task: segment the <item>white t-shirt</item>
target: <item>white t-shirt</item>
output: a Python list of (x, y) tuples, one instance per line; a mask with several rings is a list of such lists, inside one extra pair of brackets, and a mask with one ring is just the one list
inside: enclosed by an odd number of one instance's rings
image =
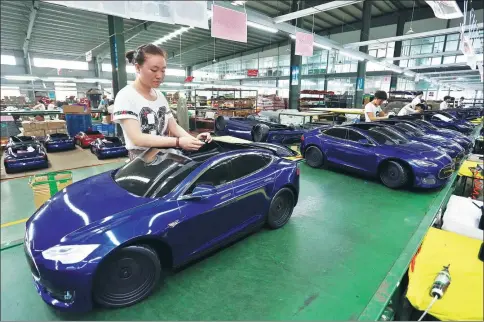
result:
[(365, 112), (365, 122), (371, 122), (371, 121), (367, 114), (369, 112), (371, 112), (375, 115), (373, 116), (378, 116), (378, 113), (382, 111), (380, 107), (375, 106), (372, 102), (370, 102), (365, 105), (364, 114)]
[(410, 103), (402, 107), (400, 111), (398, 112), (398, 116), (403, 116), (413, 114), (417, 112), (412, 108), (412, 104)]
[(444, 102), (441, 102), (440, 106), (440, 110), (444, 110), (448, 108), (448, 105), (446, 101), (442, 101)]
[(421, 98), (417, 97), (416, 97), (412, 100), (411, 104), (413, 108), (414, 106), (414, 109), (416, 105), (421, 103)]
[[(168, 120), (173, 117), (172, 112), (166, 99), (160, 91), (154, 90), (156, 94), (157, 98), (154, 102), (144, 98), (132, 85), (128, 85), (119, 91), (115, 98), (113, 113), (113, 121), (119, 123), (123, 119), (134, 119), (140, 121), (141, 133), (164, 136), (167, 134)], [(148, 149), (145, 147), (139, 147), (134, 145), (125, 134), (124, 137), (127, 149)], [(124, 128), (123, 133), (125, 133)]]

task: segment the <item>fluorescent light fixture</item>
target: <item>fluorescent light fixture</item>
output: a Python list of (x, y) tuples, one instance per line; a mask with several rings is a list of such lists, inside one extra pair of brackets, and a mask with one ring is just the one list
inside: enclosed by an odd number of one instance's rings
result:
[(340, 50), (339, 53), (340, 54), (349, 58), (351, 58), (361, 61), (365, 60), (364, 59), (364, 58), (351, 53), (350, 53), (343, 51)]
[(411, 73), (406, 71), (405, 73), (404, 71), (404, 75), (411, 77), (413, 77), (415, 76)]
[(276, 23), (279, 23), (290, 20), (306, 16), (313, 14), (322, 12), (327, 11), (341, 7), (350, 5), (364, 1), (362, 0), (344, 0), (342, 1), (338, 0), (330, 1), (324, 4), (300, 10), (276, 17), (272, 20)]
[(67, 87), (70, 86), (74, 86), (75, 88), (76, 84), (77, 83), (68, 83), (60, 82), (56, 82), (55, 81), (54, 86), (63, 86)]
[(296, 36), (292, 34), (288, 35), (290, 36), (290, 38), (295, 40), (296, 38)]
[(245, 3), (246, 2), (248, 1), (233, 1), (231, 4), (235, 6), (240, 6), (238, 5), (243, 6)]
[(171, 86), (182, 86), (182, 84), (180, 83), (169, 82), (165, 82), (160, 85)]
[(111, 80), (107, 79), (88, 78), (87, 78), (83, 78), (81, 79), (77, 79), (77, 82), (84, 83), (98, 83), (111, 84), (112, 82)]
[(70, 82), (68, 81), (76, 82), (77, 80), (76, 78), (70, 77), (72, 78), (66, 77), (48, 77), (46, 78), (42, 78), (43, 81), (50, 81), (57, 82), (55, 81), (62, 82)]
[(319, 48), (329, 50), (333, 49), (332, 48), (332, 47), (316, 43), (317, 42), (313, 42), (313, 46)]
[(3, 85), (2, 84), (1, 89), (11, 89), (18, 90), (21, 88), (17, 86), (7, 86)]
[(185, 84), (183, 85), (189, 87), (187, 86), (197, 87), (202, 85), (199, 83), (183, 83)]
[(3, 77), (6, 79), (11, 80), (30, 81), (37, 80), (40, 78), (36, 76), (22, 75), (8, 75)]
[(165, 36), (161, 38), (160, 38), (154, 42), (152, 44), (159, 45), (180, 35), (185, 32), (195, 27), (189, 26), (191, 27), (183, 27), (177, 30), (172, 32)]
[(261, 30), (266, 31), (270, 33), (277, 33), (278, 31), (278, 29), (274, 28), (259, 24), (249, 21), (247, 21), (247, 26), (248, 26)]

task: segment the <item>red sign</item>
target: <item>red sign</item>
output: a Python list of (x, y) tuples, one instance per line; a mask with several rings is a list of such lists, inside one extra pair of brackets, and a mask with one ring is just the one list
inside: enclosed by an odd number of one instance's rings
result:
[(257, 77), (258, 75), (258, 70), (256, 69), (251, 69), (247, 70), (247, 76), (252, 76)]
[(194, 76), (188, 76), (184, 81), (185, 83), (190, 82), (192, 82), (194, 78)]

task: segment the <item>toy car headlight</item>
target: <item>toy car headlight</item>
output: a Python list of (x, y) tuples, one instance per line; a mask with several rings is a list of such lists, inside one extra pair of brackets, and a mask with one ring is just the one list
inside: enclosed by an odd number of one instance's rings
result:
[(414, 160), (414, 163), (418, 165), (418, 166), (427, 167), (437, 166), (438, 165), (434, 163), (429, 161), (423, 160)]
[(54, 246), (42, 252), (43, 257), (48, 260), (59, 261), (64, 264), (72, 264), (77, 263), (83, 260), (96, 249), (101, 245), (92, 244), (90, 245), (60, 245)]

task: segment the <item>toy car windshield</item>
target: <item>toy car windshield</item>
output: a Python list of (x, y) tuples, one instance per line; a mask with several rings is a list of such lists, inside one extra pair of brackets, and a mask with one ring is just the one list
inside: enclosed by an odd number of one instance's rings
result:
[(103, 144), (107, 147), (113, 147), (122, 146), (123, 144), (121, 140), (119, 138), (115, 137), (104, 137), (106, 138), (102, 139)]
[(369, 137), (370, 137), (379, 144), (382, 145), (390, 145), (390, 146), (394, 145), (398, 145), (398, 141), (397, 141), (393, 139), (389, 136), (388, 135), (381, 132), (377, 129), (373, 128), (366, 132)]
[(182, 155), (155, 148), (151, 148), (138, 156), (117, 171), (114, 177), (115, 182), (121, 187), (131, 193), (138, 196), (146, 197), (156, 191), (158, 197), (162, 197), (171, 191), (185, 178), (192, 172), (199, 163)]
[(407, 144), (409, 141), (403, 136), (399, 133), (393, 129), (389, 128), (377, 127), (371, 129), (372, 131), (377, 132), (384, 135), (389, 138), (394, 142), (397, 144)]
[(94, 130), (88, 130), (84, 132), (86, 135), (100, 135), (101, 133), (101, 132)]
[(15, 136), (11, 137), (13, 142), (18, 143), (20, 143), (34, 141), (34, 139), (30, 136)]
[(62, 133), (53, 133), (55, 134), (50, 134), (50, 137), (53, 138), (66, 139), (70, 137), (66, 134)]
[(447, 122), (453, 121), (451, 120), (453, 119), (443, 114), (439, 114), (441, 113), (433, 115), (433, 119), (434, 118)]
[(421, 137), (425, 135), (425, 133), (412, 125), (405, 123), (398, 123), (394, 126), (401, 130), (405, 133), (411, 135), (419, 137)]
[(434, 130), (438, 130), (440, 129), (431, 123), (427, 121), (423, 120), (416, 120), (417, 124), (424, 127), (424, 128)]

